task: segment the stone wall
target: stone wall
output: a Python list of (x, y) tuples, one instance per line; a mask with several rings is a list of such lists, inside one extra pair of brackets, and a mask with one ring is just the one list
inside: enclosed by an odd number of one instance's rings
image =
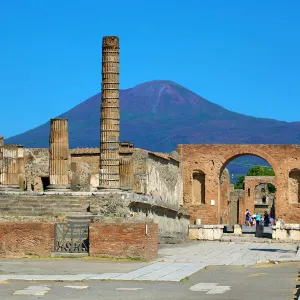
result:
[[(130, 177), (131, 177), (131, 190), (139, 194), (148, 195), (156, 199), (162, 204), (177, 209), (183, 204), (182, 199), (182, 180), (180, 166), (180, 158), (176, 152), (171, 155), (147, 151), (140, 149), (131, 149), (127, 152), (123, 149), (120, 155), (121, 158), (125, 157), (130, 160), (132, 165)], [(99, 183), (99, 148), (84, 148), (82, 149), (74, 149), (70, 151), (70, 168), (69, 173), (71, 189), (74, 191), (97, 191), (97, 187)], [(36, 192), (43, 192), (43, 180), (49, 177), (49, 153), (48, 149), (25, 149), (25, 163), (27, 190), (32, 190)]]
[(30, 191), (40, 192), (43, 191), (43, 178), (49, 178), (49, 149), (45, 148), (25, 148), (24, 158), (25, 162), (25, 185), (27, 190)]
[[(222, 210), (220, 196), (220, 175), (228, 163), (239, 156), (248, 155), (252, 155), (260, 157), (266, 160), (271, 166), (275, 172), (276, 200), (276, 218), (281, 217), (286, 223), (300, 223), (300, 193), (294, 192), (297, 196), (292, 198), (289, 192), (291, 188), (295, 191), (300, 189), (294, 187), (299, 185), (298, 176), (293, 176), (292, 170), (300, 170), (300, 147), (296, 145), (232, 145), (209, 144), (203, 145), (178, 145), (178, 151), (182, 158), (183, 194), (184, 205), (188, 208), (191, 215), (191, 221), (198, 219), (206, 219), (209, 224), (219, 224)], [(195, 170), (200, 171), (205, 175), (205, 205), (200, 207), (193, 206), (192, 201), (193, 197), (192, 188), (192, 183), (193, 173)], [(290, 184), (289, 178), (297, 182), (296, 184)], [(216, 205), (210, 205), (212, 199)]]
[(185, 241), (188, 235), (189, 216), (186, 210), (182, 208), (175, 209), (162, 204), (164, 202), (147, 195), (141, 195), (130, 192), (117, 192), (113, 193), (107, 192), (74, 192), (64, 193), (46, 192), (42, 193), (26, 192), (8, 192), (6, 193), (0, 193), (0, 220), (5, 222), (22, 220), (28, 222), (42, 220), (46, 221), (51, 220), (62, 221), (68, 216), (76, 214), (92, 214), (96, 223), (110, 222), (153, 222), (158, 224), (159, 230), (159, 239), (160, 243), (175, 243)]
[(9, 223), (0, 222), (0, 257), (13, 257), (40, 256), (49, 256), (53, 250), (54, 244), (54, 223), (30, 223), (26, 222), (22, 223), (8, 222)]
[(135, 149), (132, 156), (133, 172), (133, 191), (137, 193), (151, 196), (155, 199), (159, 199), (160, 203), (170, 207), (178, 208), (182, 203), (182, 180), (179, 159), (165, 154), (152, 152), (140, 149)]
[(238, 189), (234, 190), (233, 188), (230, 193), (229, 213), (229, 223), (230, 225), (239, 224), (244, 224), (245, 222), (244, 218), (245, 207), (244, 200), (245, 194), (244, 190)]
[(231, 190), (230, 177), (229, 171), (226, 169), (225, 168), (221, 175), (220, 182), (220, 191), (221, 211), (221, 218), (220, 223), (223, 224), (228, 224), (229, 222), (229, 210), (230, 194)]
[(89, 227), (90, 255), (98, 255), (111, 257), (140, 258), (147, 260), (155, 259), (158, 255), (158, 228), (157, 224), (151, 223), (123, 223), (119, 224), (115, 223), (92, 223)]

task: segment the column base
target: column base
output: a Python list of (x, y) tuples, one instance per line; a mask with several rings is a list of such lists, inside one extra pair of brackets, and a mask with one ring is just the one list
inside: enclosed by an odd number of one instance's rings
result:
[(70, 191), (70, 186), (66, 185), (50, 185), (46, 187), (46, 191), (61, 192), (70, 192), (71, 190)]
[(18, 185), (0, 185), (0, 191), (20, 191), (20, 186)]

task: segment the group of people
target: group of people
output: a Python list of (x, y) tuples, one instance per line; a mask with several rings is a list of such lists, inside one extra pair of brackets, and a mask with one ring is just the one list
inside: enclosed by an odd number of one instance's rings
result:
[(275, 221), (274, 218), (270, 217), (270, 216), (267, 211), (265, 211), (263, 217), (259, 214), (255, 214), (255, 213), (251, 215), (251, 214), (248, 209), (246, 209), (245, 216), (245, 224), (248, 226), (257, 226), (261, 224), (262, 225), (266, 226), (266, 227), (271, 225), (271, 226), (275, 225)]

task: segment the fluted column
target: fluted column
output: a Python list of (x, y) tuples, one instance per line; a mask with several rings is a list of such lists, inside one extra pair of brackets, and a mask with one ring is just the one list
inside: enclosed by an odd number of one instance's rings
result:
[(63, 191), (69, 191), (70, 188), (69, 183), (69, 177), (68, 173), (69, 167), (69, 154), (68, 131), (68, 120), (64, 119), (51, 119), (50, 138), (49, 161), (50, 183), (46, 190)]
[(0, 159), (1, 163), (0, 170), (0, 190), (19, 190), (20, 186), (19, 185), (19, 179), (18, 156), (18, 146), (12, 145), (4, 145), (0, 147)]
[(118, 37), (112, 36), (107, 36), (103, 38), (102, 45), (102, 88), (101, 111), (101, 119), (100, 150), (100, 160), (99, 189), (116, 189), (120, 188), (120, 173), (119, 166), (120, 162), (119, 153), (120, 116), (119, 99), (119, 41)]
[(19, 181), (19, 185), (22, 191), (23, 190), (25, 189), (25, 168), (24, 151), (24, 146), (19, 145), (18, 148), (18, 169)]

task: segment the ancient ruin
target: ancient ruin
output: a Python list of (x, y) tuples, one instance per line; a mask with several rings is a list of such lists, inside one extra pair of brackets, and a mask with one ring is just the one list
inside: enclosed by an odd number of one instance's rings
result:
[(68, 175), (69, 167), (69, 153), (68, 130), (68, 121), (64, 119), (51, 119), (50, 138), (49, 145), (50, 143), (49, 156), (49, 172), (50, 184), (46, 189), (51, 190), (68, 191), (70, 187), (69, 184), (69, 173)]
[[(126, 223), (139, 222), (139, 238), (147, 236), (148, 228), (153, 228), (150, 244), (154, 240), (153, 232), (158, 232), (160, 242), (176, 243), (187, 239), (189, 224), (196, 224), (191, 236), (206, 235), (205, 230), (212, 230), (218, 239), (222, 233), (224, 224), (232, 224), (243, 223), (245, 209), (260, 212), (266, 208), (274, 210), (274, 215), (287, 223), (300, 224), (300, 198), (300, 146), (293, 145), (178, 145), (177, 151), (167, 154), (149, 151), (137, 148), (130, 142), (120, 142), (119, 73), (119, 39), (115, 37), (104, 37), (102, 47), (102, 90), (101, 113), (101, 136), (99, 148), (89, 148), (69, 149), (68, 134), (68, 121), (64, 119), (51, 119), (49, 143), (49, 149), (37, 148), (25, 148), (19, 145), (7, 145), (0, 136), (0, 222), (23, 222), (21, 228), (26, 228), (26, 222), (35, 230), (34, 222), (49, 222), (53, 225), (46, 226), (50, 236), (54, 234), (53, 224), (77, 234), (79, 229), (89, 230), (85, 223), (122, 223), (130, 231), (133, 227)], [(242, 155), (253, 155), (265, 159), (272, 167), (275, 173), (275, 177), (246, 177), (244, 190), (233, 190), (228, 172), (225, 168), (230, 161)], [(266, 191), (268, 183), (276, 186), (276, 194), (272, 195)], [(86, 240), (80, 242), (88, 252), (87, 235), (79, 235)], [(89, 228), (106, 228), (102, 225), (94, 225)], [(122, 226), (110, 225), (120, 231)], [(77, 221), (81, 224), (78, 228), (73, 228)], [(158, 228), (148, 225), (157, 222)], [(278, 228), (277, 239), (280, 234)], [(97, 237), (99, 232), (95, 229)]]
[(104, 37), (102, 44), (102, 90), (101, 113), (100, 157), (99, 189), (111, 189), (120, 188), (120, 171), (119, 167), (120, 163), (119, 150), (120, 120), (119, 95), (119, 41), (118, 37)]

